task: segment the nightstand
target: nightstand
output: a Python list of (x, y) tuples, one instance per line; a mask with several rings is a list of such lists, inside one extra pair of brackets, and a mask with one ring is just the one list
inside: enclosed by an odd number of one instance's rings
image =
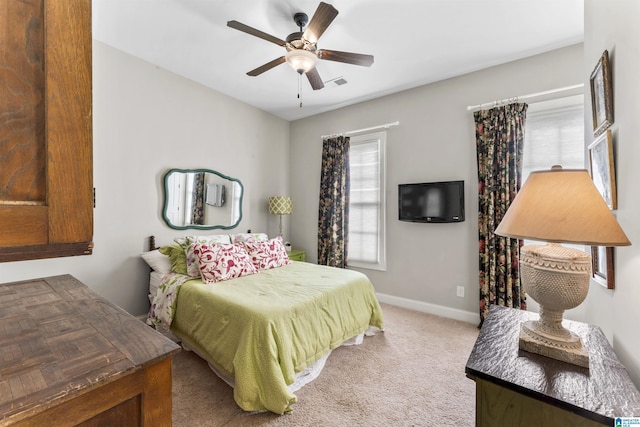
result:
[(489, 314), (485, 320), (466, 366), (465, 374), (476, 382), (476, 426), (599, 426), (604, 425), (613, 426), (616, 417), (633, 417), (640, 413), (640, 393), (633, 383), (625, 367), (620, 363), (601, 329), (596, 326), (568, 320), (563, 321), (564, 326), (579, 335), (589, 353), (589, 369), (518, 349), (518, 340), (521, 322), (528, 320), (537, 320), (539, 314), (492, 304)]
[(289, 259), (293, 261), (300, 261), (305, 262), (306, 258), (306, 252), (303, 250), (291, 250), (288, 254)]

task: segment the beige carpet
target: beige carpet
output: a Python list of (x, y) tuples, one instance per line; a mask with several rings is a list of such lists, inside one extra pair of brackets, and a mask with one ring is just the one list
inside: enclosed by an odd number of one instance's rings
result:
[(173, 426), (189, 426), (473, 426), (475, 421), (475, 383), (464, 375), (465, 364), (479, 332), (475, 325), (382, 304), (385, 320), (385, 332), (366, 338), (361, 346), (342, 347), (334, 350), (319, 377), (296, 393), (298, 401), (293, 407), (293, 413), (280, 416), (272, 413), (245, 413), (234, 403), (232, 389), (212, 372), (204, 361), (193, 353), (182, 351), (173, 358)]

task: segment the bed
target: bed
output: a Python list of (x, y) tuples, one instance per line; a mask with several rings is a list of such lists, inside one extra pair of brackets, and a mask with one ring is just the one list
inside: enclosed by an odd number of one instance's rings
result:
[(383, 328), (383, 316), (372, 285), (368, 278), (359, 272), (285, 259), (278, 267), (258, 269), (257, 273), (206, 284), (207, 274), (195, 277), (173, 271), (163, 275), (151, 305), (148, 323), (160, 328), (169, 324), (171, 332), (180, 340), (185, 348), (192, 350), (207, 361), (212, 370), (234, 387), (234, 400), (245, 411), (267, 410), (280, 414), (290, 412), (296, 400), (295, 390), (318, 375), (331, 350), (345, 343), (360, 343), (365, 332)]

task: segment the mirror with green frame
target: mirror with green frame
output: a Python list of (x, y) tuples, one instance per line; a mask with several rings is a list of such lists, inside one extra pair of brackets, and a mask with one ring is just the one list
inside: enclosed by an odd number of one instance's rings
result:
[(238, 226), (242, 218), (242, 210), (243, 186), (240, 180), (227, 176), (210, 169), (171, 169), (164, 175), (164, 198), (163, 217), (168, 226), (175, 229), (231, 229)]

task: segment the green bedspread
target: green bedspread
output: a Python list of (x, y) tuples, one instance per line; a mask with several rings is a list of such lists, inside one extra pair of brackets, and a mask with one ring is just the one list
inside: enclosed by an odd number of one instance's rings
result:
[(358, 272), (301, 262), (293, 262), (287, 266), (261, 271), (257, 274), (208, 285), (197, 279), (184, 283), (178, 290), (175, 314), (171, 327), (172, 331), (223, 373), (235, 378), (234, 398), (238, 405), (246, 411), (267, 410), (280, 414), (291, 411), (291, 404), (296, 402), (296, 397), (286, 386), (294, 382), (296, 374), (345, 341), (365, 331), (371, 325), (383, 329), (382, 313), (371, 283), (366, 276)]

